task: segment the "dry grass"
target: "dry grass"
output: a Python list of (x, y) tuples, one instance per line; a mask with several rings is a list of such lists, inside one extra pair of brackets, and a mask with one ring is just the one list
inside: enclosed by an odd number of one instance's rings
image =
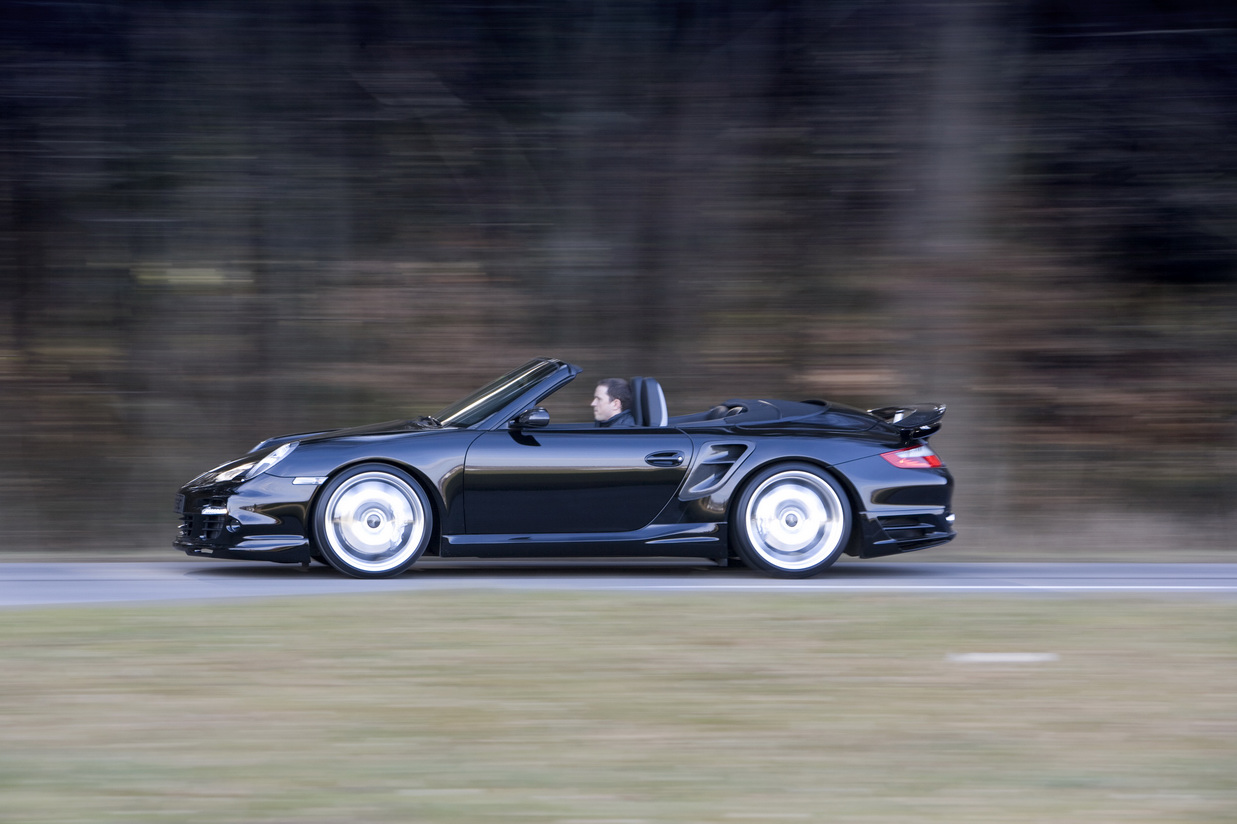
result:
[[(816, 594), (799, 597), (534, 593), (410, 593), (389, 595), (131, 608), (29, 610), (0, 612), (0, 820), (30, 824), (82, 822), (713, 822), (772, 821), (951, 822), (1228, 822), (1237, 817), (1237, 603), (1218, 601), (903, 598)], [(964, 663), (949, 655), (968, 652), (1054, 653), (1039, 663)]]

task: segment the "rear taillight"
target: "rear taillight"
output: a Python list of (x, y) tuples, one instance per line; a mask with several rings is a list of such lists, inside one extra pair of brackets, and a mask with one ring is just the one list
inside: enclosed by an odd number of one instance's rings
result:
[(930, 447), (923, 445), (922, 446), (910, 447), (888, 452), (882, 453), (881, 457), (893, 465), (900, 468), (937, 468), (943, 465), (942, 461)]

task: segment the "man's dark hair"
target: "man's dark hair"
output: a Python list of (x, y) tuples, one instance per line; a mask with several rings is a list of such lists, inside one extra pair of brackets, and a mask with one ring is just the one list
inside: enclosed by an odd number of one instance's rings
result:
[(626, 411), (631, 409), (633, 405), (633, 396), (630, 384), (627, 380), (620, 378), (608, 378), (599, 381), (597, 385), (605, 387), (608, 395), (611, 399), (619, 400), (622, 410)]

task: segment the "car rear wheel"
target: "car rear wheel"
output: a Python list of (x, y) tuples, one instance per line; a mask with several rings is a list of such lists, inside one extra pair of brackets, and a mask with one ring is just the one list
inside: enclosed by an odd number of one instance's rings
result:
[(432, 512), (429, 499), (419, 484), (405, 472), (386, 465), (367, 464), (350, 468), (331, 480), (320, 492), (314, 514), (314, 535), (318, 550), (331, 566), (348, 575), (360, 578), (390, 577), (399, 574), (412, 565), (424, 551), (432, 534)]
[(808, 577), (831, 565), (841, 554), (850, 536), (852, 513), (848, 498), (838, 481), (814, 466), (798, 463), (777, 465), (763, 470), (750, 480), (736, 502), (731, 527), (736, 551), (747, 565), (781, 577)]

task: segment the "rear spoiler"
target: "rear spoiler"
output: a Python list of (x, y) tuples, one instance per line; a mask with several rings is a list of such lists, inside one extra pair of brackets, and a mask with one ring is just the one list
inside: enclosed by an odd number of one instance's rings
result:
[(941, 427), (941, 420), (947, 408), (945, 404), (914, 404), (903, 406), (893, 406), (869, 410), (870, 413), (897, 429), (904, 441), (909, 441), (916, 438), (926, 438), (938, 431)]

